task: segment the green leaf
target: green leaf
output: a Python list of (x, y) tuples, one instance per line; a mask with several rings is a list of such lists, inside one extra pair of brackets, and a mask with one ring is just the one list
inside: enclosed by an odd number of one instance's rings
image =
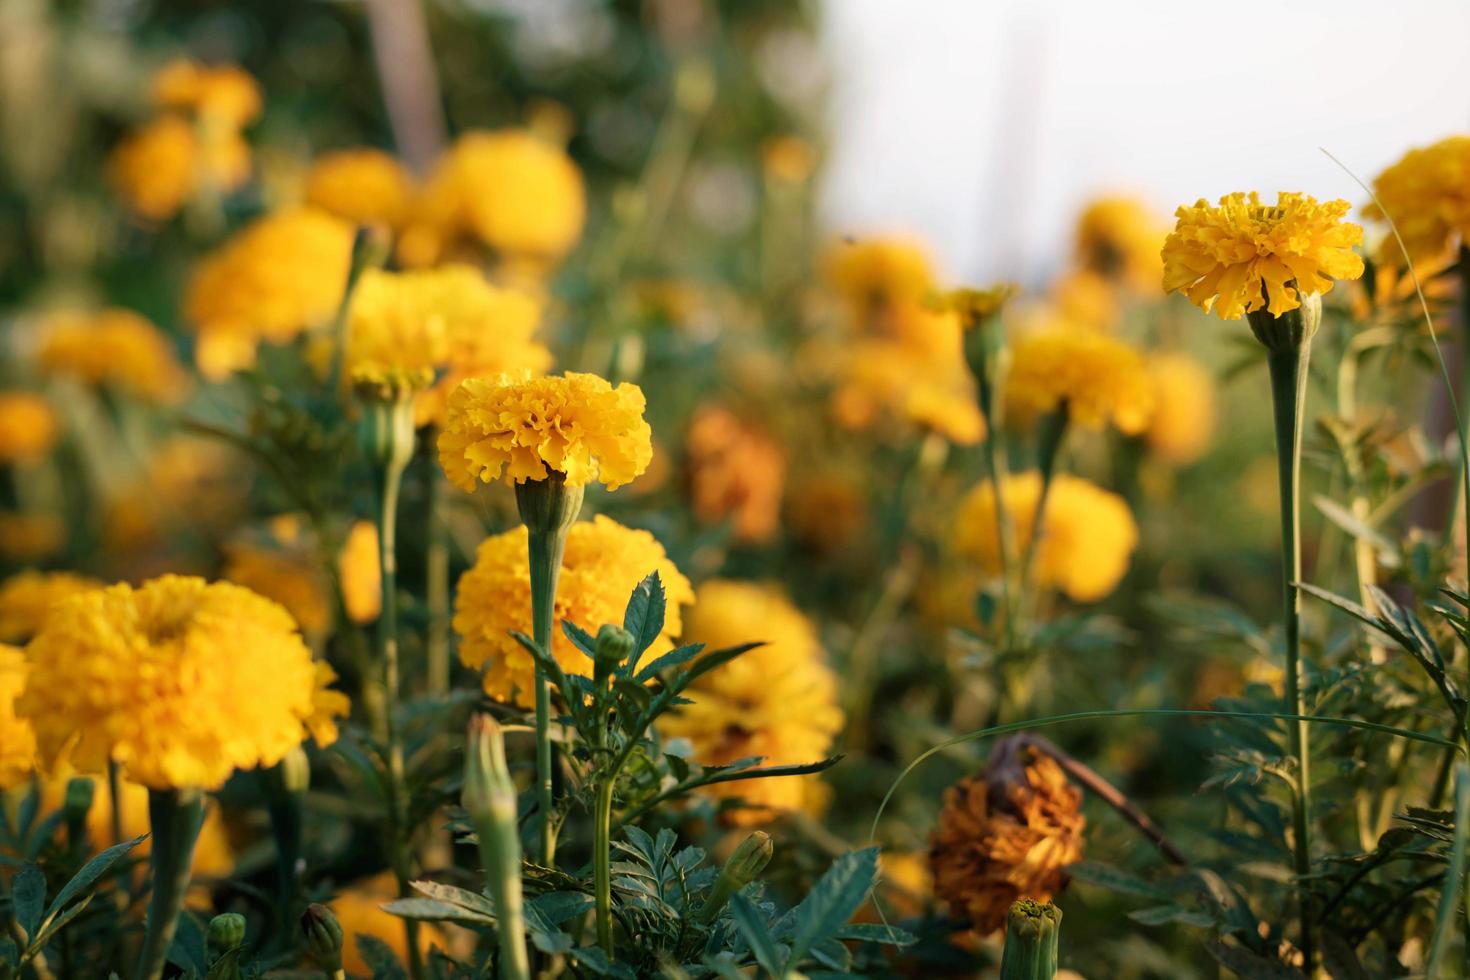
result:
[(1165, 905), (1127, 912), (1129, 918), (1142, 924), (1151, 926), (1169, 923), (1180, 923), (1208, 929), (1217, 924), (1216, 918), (1210, 914), (1174, 905)]
[(41, 946), (46, 944), (68, 924), (87, 908), (95, 896), (94, 892), (73, 903), (58, 915), (44, 921), (39, 934), (35, 939), (33, 946)]
[(835, 933), (834, 938), (841, 940), (849, 940), (899, 946), (907, 946), (918, 942), (918, 937), (903, 929), (889, 925), (862, 923), (849, 923)]
[(837, 859), (806, 896), (782, 921), (790, 920), (792, 937), (790, 954), (786, 962), (786, 970), (793, 970), (812, 947), (830, 938), (851, 919), (870, 893), (877, 874), (878, 848), (871, 847), (846, 854)]
[(638, 672), (634, 680), (641, 684), (646, 682), (658, 676), (667, 670), (681, 666), (697, 657), (703, 650), (705, 645), (700, 642), (679, 647), (658, 657)]
[(33, 941), (39, 929), (45, 900), (46, 883), (44, 873), (35, 864), (27, 864), (16, 877), (12, 889), (11, 900), (16, 920), (25, 934), (28, 942)]
[(764, 641), (758, 641), (721, 649), (706, 653), (695, 661), (688, 669), (678, 676), (673, 688), (673, 693), (680, 693), (699, 677), (754, 649), (765, 645)]
[(410, 897), (395, 900), (385, 903), (381, 906), (384, 911), (402, 918), (420, 921), (449, 921), (478, 926), (493, 926), (497, 920), (489, 916), (456, 905), (429, 898)]
[(390, 947), (380, 939), (364, 933), (356, 933), (355, 938), (358, 950), (363, 960), (372, 971), (373, 980), (408, 980), (407, 974)]
[(1112, 892), (1148, 899), (1158, 902), (1168, 902), (1171, 897), (1168, 891), (1128, 872), (1099, 862), (1086, 861), (1068, 866), (1067, 873), (1072, 878), (1098, 886)]
[(427, 880), (415, 880), (410, 883), (418, 891), (429, 898), (445, 904), (453, 905), (494, 921), (496, 917), (496, 912), (493, 902), (487, 897), (476, 892), (439, 882)]
[(623, 626), (634, 638), (634, 653), (629, 659), (629, 671), (635, 669), (639, 658), (657, 639), (662, 632), (665, 620), (666, 593), (658, 572), (654, 570), (635, 587), (626, 607)]
[(145, 839), (147, 835), (141, 835), (131, 840), (117, 844), (104, 850), (87, 862), (63, 887), (46, 910), (45, 916), (48, 920), (68, 903), (90, 889), (98, 880), (107, 875), (128, 856), (129, 852)]
[(583, 628), (564, 618), (561, 622), (563, 633), (577, 649), (590, 659), (596, 660), (595, 643), (595, 638)]
[(774, 977), (783, 976), (781, 961), (773, 939), (754, 904), (742, 894), (738, 893), (731, 897), (729, 908), (733, 919), (742, 936), (746, 939), (758, 963)]
[(1304, 980), (1304, 976), (1301, 972), (1274, 959), (1252, 953), (1241, 947), (1215, 943), (1207, 947), (1212, 956), (1223, 966), (1232, 971), (1244, 980)]

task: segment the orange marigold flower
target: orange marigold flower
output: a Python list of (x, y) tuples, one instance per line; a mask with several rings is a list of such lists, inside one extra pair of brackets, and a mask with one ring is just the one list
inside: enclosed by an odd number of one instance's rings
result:
[(1124, 342), (1095, 332), (1053, 327), (1030, 331), (1014, 343), (1011, 364), (1005, 379), (1005, 404), (1008, 417), (1027, 425), (1043, 415), (1065, 407), (1070, 421), (1087, 428), (1099, 428), (1109, 422), (1124, 434), (1137, 434), (1146, 427), (1154, 410), (1154, 393), (1142, 355)]
[(719, 405), (709, 404), (697, 408), (686, 434), (685, 447), (689, 491), (695, 518), (705, 524), (718, 524), (729, 519), (735, 540), (746, 543), (770, 542), (778, 530), (781, 495), (786, 463), (784, 449), (771, 435)]
[(1202, 199), (1192, 206), (1182, 206), (1176, 211), (1177, 225), (1163, 245), (1163, 286), (1167, 292), (1182, 291), (1195, 305), (1224, 319), (1238, 319), (1265, 306), (1274, 317), (1300, 307), (1300, 295), (1327, 294), (1337, 279), (1355, 279), (1363, 273), (1363, 259), (1352, 249), (1362, 241), (1362, 227), (1343, 220), (1352, 206), (1344, 199), (1320, 203), (1306, 194), (1281, 192), (1274, 207), (1262, 204), (1256, 192), (1226, 194), (1215, 207)]
[(49, 402), (41, 396), (25, 390), (0, 391), (0, 464), (35, 462), (49, 453), (58, 435), (59, 421)]
[(955, 917), (967, 922), (976, 934), (987, 936), (1003, 929), (1010, 904), (1022, 898), (1048, 902), (1066, 886), (1065, 867), (1082, 860), (1085, 818), (1080, 812), (1082, 795), (1054, 759), (1014, 739), (996, 745), (984, 774), (962, 780), (946, 791), (943, 808), (931, 841), (930, 860), (935, 895)]
[(644, 419), (645, 399), (639, 386), (625, 382), (615, 387), (596, 375), (568, 372), (563, 376), (533, 377), (524, 372), (491, 378), (469, 378), (450, 394), (446, 424), (438, 439), (439, 461), (450, 481), (470, 493), (478, 481), (489, 483), (503, 477), (513, 483), (546, 479), (553, 470), (564, 475), (568, 485), (579, 487), (595, 480), (614, 490), (646, 471), (652, 456), (651, 429)]
[(8, 790), (21, 784), (35, 770), (36, 756), (36, 738), (30, 723), (16, 714), (15, 704), (25, 688), (28, 667), (23, 650), (0, 643), (0, 790)]
[[(534, 665), (530, 656), (509, 633), (514, 630), (531, 635), (531, 603), (526, 528), (522, 526), (487, 539), (479, 547), (474, 566), (461, 576), (457, 589), (453, 625), (461, 638), (458, 655), (467, 667), (483, 670), (484, 689), (491, 697), (528, 707), (532, 704)], [(632, 589), (652, 572), (658, 571), (668, 599), (664, 629), (648, 656), (669, 651), (682, 628), (681, 608), (693, 599), (693, 588), (650, 533), (623, 526), (600, 514), (593, 521), (574, 523), (568, 531), (552, 621), (568, 620), (592, 632), (605, 623), (620, 624)], [(559, 630), (553, 630), (552, 654), (565, 669), (583, 674), (588, 663)]]
[(108, 308), (95, 313), (65, 312), (48, 317), (38, 352), (39, 367), (46, 373), (73, 377), (85, 383), (98, 386), (114, 386), (141, 399), (162, 404), (176, 404), (187, 392), (189, 380), (169, 339), (150, 320), (135, 312), (121, 308)]

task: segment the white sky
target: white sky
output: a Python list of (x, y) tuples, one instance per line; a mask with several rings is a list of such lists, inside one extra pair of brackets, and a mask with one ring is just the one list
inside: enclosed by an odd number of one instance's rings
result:
[(1114, 189), (1140, 193), (1167, 215), (1176, 205), (1237, 190), (1294, 190), (1360, 202), (1365, 195), (1317, 147), (1326, 147), (1367, 180), (1411, 146), (1470, 129), (1470, 2), (1459, 0), (825, 0), (825, 43), (832, 73), (831, 147), (823, 204), (826, 225), (837, 234), (907, 231), (929, 240), (949, 276), (975, 280), (1004, 276), (1035, 282), (1067, 253), (1071, 218), (1089, 195)]

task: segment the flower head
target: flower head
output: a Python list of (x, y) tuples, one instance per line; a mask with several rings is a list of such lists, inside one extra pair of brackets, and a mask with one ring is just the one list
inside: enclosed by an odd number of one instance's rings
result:
[[(1060, 474), (1053, 477), (1034, 560), (1035, 579), (1040, 587), (1057, 589), (1078, 602), (1097, 601), (1111, 592), (1123, 578), (1138, 539), (1138, 529), (1124, 499), (1075, 476)], [(956, 551), (978, 561), (986, 573), (997, 574), (1001, 566), (996, 534), (995, 495), (990, 482), (978, 485), (962, 502), (954, 533)], [(1030, 540), (1042, 484), (1040, 474), (1033, 470), (1006, 477), (1002, 497), (1018, 542)]]
[(38, 352), (39, 367), (48, 374), (70, 376), (90, 385), (115, 387), (145, 401), (175, 405), (187, 392), (189, 380), (177, 358), (172, 343), (151, 321), (139, 314), (123, 308), (110, 308), (94, 313), (66, 312), (48, 317)]
[(696, 410), (684, 439), (689, 491), (694, 516), (703, 524), (718, 524), (729, 519), (735, 540), (755, 544), (772, 540), (778, 529), (781, 494), (786, 462), (783, 448), (769, 433), (721, 406), (707, 403)]
[(1014, 283), (1000, 282), (984, 288), (956, 288), (933, 298), (931, 304), (940, 310), (954, 313), (965, 331), (972, 329), (986, 319), (999, 313), (1017, 291)]
[(23, 650), (0, 643), (0, 790), (8, 790), (18, 785), (34, 771), (36, 759), (36, 742), (34, 732), (29, 722), (17, 715), (14, 705), (25, 688), (28, 667)]
[(1362, 241), (1362, 227), (1343, 220), (1352, 206), (1344, 199), (1320, 203), (1306, 194), (1281, 192), (1274, 207), (1262, 204), (1256, 192), (1226, 194), (1215, 207), (1203, 200), (1176, 210), (1177, 226), (1165, 241), (1162, 252), (1164, 264), (1163, 285), (1166, 292), (1183, 291), (1190, 301), (1224, 319), (1237, 319), (1264, 306), (1276, 317), (1301, 306), (1300, 295), (1319, 295), (1330, 291), (1336, 279), (1356, 279), (1364, 269), (1362, 258), (1351, 249)]
[(41, 396), (27, 391), (0, 391), (0, 464), (33, 462), (45, 456), (55, 443), (59, 428), (59, 421), (49, 402)]
[[(554, 623), (567, 620), (594, 632), (604, 623), (621, 623), (627, 600), (638, 583), (657, 570), (668, 597), (664, 629), (649, 655), (667, 652), (682, 629), (681, 608), (693, 599), (693, 589), (651, 534), (623, 526), (600, 514), (593, 521), (573, 523), (568, 530), (554, 609)], [(479, 548), (474, 566), (459, 579), (453, 624), (460, 637), (459, 655), (466, 667), (483, 670), (484, 689), (492, 697), (530, 706), (535, 668), (530, 656), (509, 633), (514, 630), (529, 634), (532, 626), (526, 530), (524, 526), (486, 539)], [(567, 670), (582, 673), (589, 663), (557, 627), (552, 642), (552, 654)]]
[(191, 115), (212, 125), (236, 129), (244, 128), (258, 117), (262, 108), (262, 95), (258, 84), (250, 74), (236, 65), (206, 66), (187, 59), (178, 59), (167, 64), (156, 73), (152, 81), (153, 102), (161, 109)]
[(1080, 812), (1081, 794), (1053, 758), (1010, 740), (997, 746), (983, 775), (964, 779), (946, 791), (942, 810), (931, 841), (930, 858), (935, 895), (955, 917), (965, 920), (981, 937), (1003, 929), (1010, 905), (1020, 898), (1049, 901), (1066, 885), (1065, 868), (1082, 859), (1085, 819)]
[(393, 155), (368, 147), (327, 152), (316, 159), (306, 177), (305, 198), (307, 203), (356, 225), (379, 224), (396, 229), (407, 219), (415, 192), (413, 180), (406, 168)]
[(283, 608), (239, 586), (191, 577), (163, 576), (136, 588), (124, 583), (65, 599), (26, 649), (32, 668), (19, 710), (34, 725), (43, 760), (68, 761), (84, 772), (102, 772), (109, 759), (121, 765), (127, 777), (155, 789), (219, 787), (235, 770), (273, 765), (310, 735), (325, 743), (335, 738), (334, 718), (347, 713), (347, 697), (326, 688), (335, 675), (324, 663), (316, 663)]
[[(165, 116), (150, 122), (128, 133), (110, 152), (106, 165), (106, 176), (111, 188), (128, 210), (149, 221), (165, 221), (174, 216), (197, 191), (200, 177), (200, 146), (195, 126), (177, 116)], [(248, 175), (248, 149), (246, 155), (246, 171)]]
[[(693, 759), (705, 765), (725, 765), (744, 758), (761, 757), (765, 766), (814, 762), (826, 757), (845, 720), (836, 698), (836, 679), (827, 665), (815, 627), (778, 588), (729, 580), (711, 580), (698, 588), (681, 639), (685, 643), (701, 642), (711, 651), (759, 639), (765, 644), (699, 677), (685, 693), (693, 702), (660, 719), (659, 726), (664, 737), (687, 739), (694, 748)], [(808, 808), (819, 783), (815, 776), (773, 778), (718, 784), (704, 791), (712, 799), (743, 799), (749, 808), (731, 812), (732, 821), (742, 825), (759, 824), (776, 814)]]
[(26, 569), (0, 583), (0, 643), (23, 643), (29, 641), (48, 622), (51, 612), (60, 602), (77, 594), (101, 588), (103, 583), (85, 576), (63, 571), (49, 572)]
[(453, 253), (456, 241), (472, 235), (504, 257), (545, 263), (560, 259), (574, 247), (581, 235), (587, 209), (581, 172), (563, 150), (527, 130), (474, 131), (461, 136), (436, 166), (414, 208), (400, 241), (400, 257), (407, 266), (432, 265)]
[(644, 417), (644, 392), (631, 382), (613, 386), (597, 375), (569, 372), (563, 376), (531, 377), (527, 372), (490, 378), (469, 378), (450, 394), (446, 422), (438, 441), (440, 463), (453, 484), (472, 492), (477, 480), (488, 483), (503, 477), (513, 483), (547, 479), (552, 470), (563, 475), (568, 486), (578, 487), (597, 480), (612, 490), (631, 481), (647, 469), (652, 457), (651, 430)]
[(1109, 423), (1125, 434), (1136, 434), (1146, 427), (1154, 409), (1154, 393), (1142, 355), (1122, 341), (1095, 332), (1054, 327), (1032, 331), (1020, 337), (1013, 345), (1012, 359), (1004, 387), (1007, 416), (1025, 425), (1064, 406), (1071, 421), (1084, 427), (1097, 428)]
[(1167, 232), (1165, 224), (1145, 202), (1129, 196), (1106, 196), (1091, 201), (1079, 216), (1075, 234), (1075, 256), (1080, 267), (1142, 294), (1157, 294), (1162, 268), (1159, 251)]
[(1145, 437), (1152, 451), (1164, 460), (1177, 465), (1186, 465), (1200, 458), (1208, 447), (1214, 434), (1217, 413), (1214, 377), (1199, 361), (1183, 353), (1160, 353), (1149, 358), (1149, 370), (1154, 385), (1156, 408)]
[[(1373, 188), (1378, 201), (1365, 206), (1364, 215), (1375, 220), (1392, 219), (1412, 260), (1418, 265), (1438, 259), (1470, 239), (1470, 136), (1452, 136), (1427, 147), (1413, 149), (1375, 178)], [(1401, 265), (1397, 244), (1390, 239), (1384, 242), (1385, 257), (1390, 265)]]
[(831, 248), (825, 262), (827, 280), (849, 304), (857, 315), (864, 316), (874, 309), (893, 306), (920, 306), (933, 289), (935, 277), (931, 259), (926, 250), (916, 242), (898, 238), (871, 238), (844, 241)]
[(286, 343), (304, 331), (328, 321), (341, 303), (347, 282), (353, 247), (353, 226), (319, 209), (304, 207), (275, 213), (255, 221), (202, 260), (191, 277), (184, 301), (186, 318), (199, 333), (197, 358), (201, 371), (209, 378), (220, 378), (253, 365), (259, 342)]

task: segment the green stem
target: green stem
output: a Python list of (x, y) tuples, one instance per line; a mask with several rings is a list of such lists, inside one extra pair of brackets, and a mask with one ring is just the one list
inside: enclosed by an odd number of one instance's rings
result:
[[(400, 670), (398, 640), (396, 542), (397, 513), (404, 466), (390, 460), (379, 468), (378, 520), (382, 607), (378, 625), (378, 640), (383, 672), (384, 697), (383, 720), (388, 759), (389, 829), (390, 858), (400, 897), (410, 897), (413, 893), (410, 885), (411, 869), (406, 781), (403, 745), (396, 715), (400, 700)], [(416, 980), (424, 973), (418, 941), (418, 924), (414, 919), (404, 918), (410, 973)]]
[[(1282, 596), (1285, 639), (1285, 709), (1298, 716), (1305, 714), (1300, 679), (1300, 636), (1301, 596), (1294, 584), (1302, 579), (1300, 510), (1299, 505), (1301, 444), (1305, 413), (1310, 347), (1310, 340), (1269, 348), (1267, 357), (1272, 389), (1279, 474), (1283, 576)], [(1293, 844), (1301, 930), (1301, 949), (1309, 976), (1315, 956), (1314, 920), (1309, 886), (1305, 882), (1311, 871), (1310, 809), (1310, 767), (1307, 723), (1299, 721), (1288, 726), (1291, 752), (1297, 762), (1293, 806)]]
[(612, 805), (617, 773), (608, 773), (598, 786), (595, 815), (594, 866), (596, 919), (598, 943), (609, 957), (614, 956), (611, 902), (610, 842)]
[(144, 942), (136, 974), (137, 980), (159, 980), (166, 965), (167, 952), (174, 937), (179, 913), (189, 884), (193, 852), (203, 818), (203, 794), (197, 789), (149, 790), (149, 810), (152, 839), (150, 856), (151, 888)]
[[(565, 528), (546, 530), (528, 529), (528, 551), (532, 598), (533, 640), (542, 651), (551, 656), (555, 596), (565, 545)], [(553, 814), (553, 784), (554, 758), (549, 729), (551, 711), (550, 690), (545, 672), (538, 663), (535, 671), (536, 796), (541, 817), (539, 863), (550, 868), (554, 859), (556, 830)]]
[(444, 520), (444, 482), (435, 465), (428, 474), (427, 484), (428, 538), (426, 558), (427, 572), (426, 590), (429, 620), (427, 643), (427, 688), (430, 695), (442, 695), (448, 693), (450, 676), (449, 625), (449, 587), (450, 553), (447, 527)]
[[(1020, 591), (1023, 599), (1030, 588), (1038, 548), (1044, 532), (1045, 512), (1059, 455), (1067, 433), (1069, 410), (1065, 400), (1041, 422), (1038, 434), (1037, 459), (1041, 485), (1026, 545), (1021, 559), (1020, 574)], [(1004, 502), (998, 494), (996, 500), (997, 509), (1002, 509)]]

